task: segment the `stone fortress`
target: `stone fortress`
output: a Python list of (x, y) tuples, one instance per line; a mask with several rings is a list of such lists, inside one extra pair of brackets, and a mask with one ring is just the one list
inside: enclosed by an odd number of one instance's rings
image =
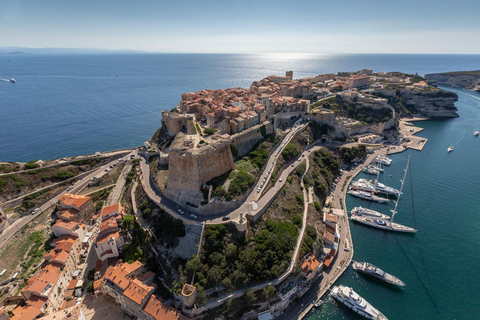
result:
[[(293, 71), (288, 71), (285, 76), (269, 76), (259, 81), (254, 81), (248, 89), (240, 87), (214, 90), (204, 90), (182, 94), (180, 103), (170, 111), (162, 111), (162, 124), (170, 136), (174, 137), (170, 147), (162, 151), (162, 155), (169, 165), (169, 172), (164, 192), (167, 197), (182, 205), (190, 205), (194, 211), (221, 210), (210, 203), (212, 191), (205, 183), (235, 168), (231, 147), (234, 144), (239, 156), (246, 155), (256, 143), (279, 128), (290, 127), (299, 117), (335, 128), (331, 138), (345, 138), (351, 135), (367, 132), (379, 134), (395, 126), (395, 122), (399, 115), (389, 103), (389, 99), (399, 96), (408, 104), (415, 104), (420, 115), (450, 117), (456, 115), (453, 103), (457, 100), (452, 95), (432, 87), (423, 81), (411, 81), (409, 75), (381, 72), (375, 73), (370, 69), (364, 69), (354, 73), (328, 74), (293, 80)], [(388, 121), (373, 124), (359, 123), (352, 124), (328, 109), (316, 108), (311, 109), (310, 100), (333, 97), (335, 93), (350, 101), (374, 109), (390, 108), (392, 116)]]

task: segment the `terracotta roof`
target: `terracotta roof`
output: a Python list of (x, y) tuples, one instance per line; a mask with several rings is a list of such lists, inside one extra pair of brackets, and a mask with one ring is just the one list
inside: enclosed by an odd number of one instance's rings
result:
[(104, 221), (100, 224), (100, 233), (101, 233), (106, 230), (112, 228), (117, 228), (118, 230), (118, 225), (115, 218), (113, 218), (113, 217), (109, 219)]
[(153, 295), (152, 295), (147, 302), (143, 310), (157, 320), (186, 320), (190, 319), (183, 315), (177, 310), (167, 305), (162, 303)]
[(102, 243), (109, 240), (111, 238), (119, 238), (120, 236), (119, 232), (112, 232), (101, 236), (96, 239), (96, 243)]
[(57, 238), (52, 241), (50, 245), (55, 246), (59, 245), (64, 242), (71, 242), (71, 240), (74, 244), (77, 240), (78, 242), (78, 236), (74, 235), (66, 234), (62, 234), (64, 235), (61, 235)]
[(120, 266), (111, 266), (109, 267), (108, 267), (106, 272), (104, 278), (110, 281), (122, 289), (122, 291), (126, 289), (129, 285), (130, 284), (130, 280), (128, 277), (128, 272), (127, 272)]
[(72, 194), (63, 194), (59, 199), (59, 201), (63, 204), (67, 206), (73, 206), (73, 205), (79, 208), (80, 208), (91, 199), (90, 197)]
[(156, 286), (152, 283), (144, 284), (140, 281), (138, 279), (134, 279), (136, 280), (131, 281), (130, 285), (126, 288), (123, 294), (138, 305), (142, 305), (142, 301), (150, 295), (154, 290)]
[(46, 299), (45, 298), (35, 297), (30, 298), (32, 299), (27, 300), (25, 305), (20, 307), (18, 307), (12, 311), (14, 315), (11, 319), (12, 320), (32, 320), (36, 318), (41, 312), (41, 308), (45, 303)]
[(335, 236), (334, 234), (327, 231), (324, 234), (324, 239), (328, 240), (332, 242), (336, 241), (335, 240)]
[(338, 219), (337, 221), (337, 216), (335, 215), (329, 214), (325, 214), (324, 217), (325, 217), (325, 221), (330, 221), (336, 223), (337, 223)]
[(61, 217), (63, 219), (67, 220), (71, 220), (77, 217), (79, 212), (79, 211), (73, 208), (65, 208), (67, 209), (62, 209), (57, 211), (57, 216)]
[(73, 222), (73, 221), (66, 222), (61, 220), (57, 220), (57, 222), (52, 226), (54, 227), (58, 227), (70, 230), (72, 230), (79, 226), (77, 222)]
[(304, 272), (313, 271), (317, 269), (319, 267), (320, 263), (312, 253), (311, 255), (309, 255), (303, 259), (301, 264), (301, 268), (303, 271)]
[(103, 218), (115, 212), (116, 212), (120, 213), (121, 209), (121, 207), (119, 203), (103, 208), (101, 215), (102, 217)]
[(137, 261), (134, 262), (130, 264), (126, 263), (124, 263), (122, 264), (122, 268), (129, 274), (136, 271), (144, 266), (143, 265), (141, 262)]

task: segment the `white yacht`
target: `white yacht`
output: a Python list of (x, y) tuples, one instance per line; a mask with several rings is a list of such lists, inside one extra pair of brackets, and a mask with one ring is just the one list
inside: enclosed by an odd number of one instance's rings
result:
[(389, 158), (384, 155), (379, 155), (375, 160), (376, 162), (380, 164), (389, 166), (392, 162), (393, 160), (390, 158)]
[(10, 78), (9, 81), (12, 83), (16, 83), (16, 80), (14, 78)]
[(381, 312), (376, 309), (369, 303), (355, 292), (352, 288), (340, 285), (333, 287), (330, 294), (333, 297), (342, 303), (355, 312), (368, 319), (383, 320), (388, 320)]
[(351, 216), (355, 216), (353, 215), (368, 217), (376, 219), (383, 219), (385, 220), (390, 218), (391, 217), (387, 215), (371, 209), (365, 208), (361, 207), (354, 207), (351, 211)]
[(398, 190), (385, 185), (379, 182), (375, 179), (368, 180), (366, 179), (359, 179), (358, 182), (359, 182), (372, 185), (374, 187), (375, 193), (379, 193), (383, 194), (390, 195), (398, 196), (401, 192)]
[(393, 222), (395, 216), (397, 212), (397, 207), (400, 199), (401, 191), (402, 193), (404, 183), (410, 162), (410, 156), (409, 156), (405, 170), (404, 168), (404, 173), (403, 180), (401, 180), (401, 184), (400, 193), (397, 200), (393, 202), (395, 202), (395, 209), (391, 210), (392, 214), (391, 218), (388, 220), (384, 220), (373, 217), (354, 215), (351, 216), (351, 220), (361, 223), (368, 226), (389, 231), (393, 231), (411, 233), (416, 233), (417, 229), (409, 227)]
[(451, 145), (447, 150), (447, 152), (452, 152), (454, 149), (453, 145), (452, 147)]
[(474, 134), (474, 136), (479, 136), (480, 132), (479, 131), (475, 131)]
[(383, 172), (383, 169), (380, 168), (372, 165), (369, 165), (363, 169), (363, 173), (364, 172), (368, 174), (377, 175), (380, 173), (378, 172)]
[(405, 283), (396, 277), (371, 264), (367, 262), (359, 262), (353, 261), (352, 265), (353, 269), (357, 271), (371, 276), (390, 284), (403, 287)]
[(351, 190), (347, 192), (356, 197), (367, 200), (371, 201), (375, 201), (381, 203), (387, 202), (390, 200), (388, 199), (376, 196), (371, 193), (360, 191)]
[(374, 193), (375, 191), (375, 187), (369, 183), (364, 181), (359, 181), (363, 179), (361, 179), (357, 181), (353, 181), (351, 185), (350, 186), (350, 190), (358, 191), (362, 191), (370, 193)]

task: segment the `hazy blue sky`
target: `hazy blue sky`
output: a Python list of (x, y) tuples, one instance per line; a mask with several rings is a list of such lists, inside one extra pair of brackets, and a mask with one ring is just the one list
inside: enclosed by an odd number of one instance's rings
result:
[(134, 0), (84, 0), (80, 1), (60, 0), (0, 0), (0, 46), (126, 49), (165, 52), (183, 52), (282, 53), (286, 52), (349, 53), (480, 53), (480, 0), (435, 1), (409, 0), (400, 1), (372, 0), (323, 1), (319, 0), (279, 0), (273, 1), (257, 0), (225, 1), (197, 0), (144, 1)]

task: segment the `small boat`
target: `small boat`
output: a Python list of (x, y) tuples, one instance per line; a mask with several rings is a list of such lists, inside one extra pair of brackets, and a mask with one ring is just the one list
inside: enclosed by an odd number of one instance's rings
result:
[(403, 287), (405, 283), (396, 277), (371, 264), (367, 262), (359, 262), (353, 261), (352, 265), (353, 269), (357, 271), (371, 276), (387, 283), (390, 284)]
[(321, 299), (322, 298), (318, 298), (314, 303), (314, 305), (316, 308), (320, 307), (323, 302)]
[(479, 131), (475, 131), (474, 134), (474, 136), (479, 136), (480, 132)]
[(14, 78), (10, 78), (9, 81), (12, 83), (16, 83), (16, 80)]
[(383, 320), (388, 320), (381, 312), (376, 309), (369, 303), (355, 292), (352, 288), (341, 285), (333, 287), (330, 294), (337, 300), (342, 303), (349, 308), (360, 315), (368, 319)]
[(452, 147), (451, 145), (447, 150), (447, 152), (452, 152), (454, 149), (453, 145)]
[(384, 155), (380, 155), (374, 160), (378, 163), (382, 165), (386, 165), (389, 166), (392, 162), (393, 160)]
[(378, 172), (383, 172), (384, 170), (378, 167), (371, 165), (369, 165), (363, 169), (363, 173), (364, 172), (368, 174), (377, 175), (380, 173)]

